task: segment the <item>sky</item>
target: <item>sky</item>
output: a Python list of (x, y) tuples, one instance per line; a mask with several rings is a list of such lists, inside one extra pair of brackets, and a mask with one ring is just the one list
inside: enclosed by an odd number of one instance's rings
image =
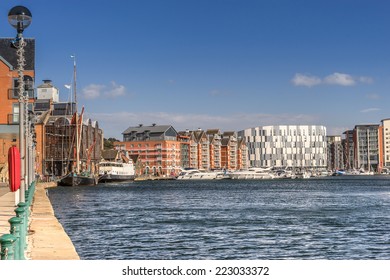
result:
[(223, 131), (237, 131), (257, 126), (274, 125), (325, 125), (329, 135), (339, 135), (359, 124), (379, 124), (382, 119), (390, 118), (390, 1), (382, 0), (151, 0), (77, 0), (34, 0), (24, 1), (2, 0), (0, 4), (0, 37), (15, 37), (16, 31), (8, 24), (7, 13), (13, 6), (22, 5), (30, 9), (33, 17), (32, 23), (24, 32), (24, 37), (36, 39), (36, 86), (42, 84), (42, 79), (50, 79), (60, 91), (60, 101), (69, 101), (72, 94), (64, 85), (72, 83), (73, 63), (71, 55), (75, 55), (77, 66), (77, 91), (78, 108), (85, 107), (85, 116), (97, 121), (106, 138), (114, 137), (122, 141), (122, 133), (130, 126), (158, 124), (171, 125), (178, 131), (217, 128)]

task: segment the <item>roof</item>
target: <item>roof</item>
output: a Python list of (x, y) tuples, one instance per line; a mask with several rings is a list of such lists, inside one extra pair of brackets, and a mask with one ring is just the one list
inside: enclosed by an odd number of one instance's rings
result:
[(145, 126), (141, 125), (143, 126), (130, 127), (125, 130), (122, 134), (139, 133), (149, 132), (152, 133), (163, 133), (168, 130), (171, 126), (172, 125), (159, 125)]
[(114, 150), (112, 149), (110, 150), (103, 150), (102, 153), (102, 158), (103, 158), (108, 161), (112, 161), (115, 160), (118, 154), (118, 150)]
[(220, 130), (218, 129), (208, 129), (206, 132), (206, 134), (211, 135), (217, 134), (221, 134)]
[[(16, 49), (11, 43), (14, 38), (0, 38), (0, 56), (6, 61), (15, 69), (17, 68), (17, 58)], [(35, 70), (35, 39), (31, 38), (24, 38), (24, 41), (27, 43), (24, 49), (25, 51), (25, 64), (24, 69), (27, 70)]]

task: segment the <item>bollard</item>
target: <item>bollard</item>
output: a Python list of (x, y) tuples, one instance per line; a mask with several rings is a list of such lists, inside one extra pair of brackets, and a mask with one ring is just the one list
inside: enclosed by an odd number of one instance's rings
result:
[(18, 217), (11, 217), (8, 222), (10, 223), (10, 234), (11, 234), (16, 237), (16, 240), (14, 244), (14, 259), (16, 260), (20, 260), (24, 259), (24, 250), (20, 234), (20, 232), (22, 225), (22, 219)]
[(19, 202), (17, 206), (23, 208), (25, 212), (24, 214), (26, 222), (25, 224), (27, 225), (27, 223), (29, 215), (29, 204), (26, 202)]
[(16, 237), (11, 234), (5, 234), (0, 237), (1, 248), (1, 260), (14, 260), (14, 244), (16, 240)]
[[(26, 214), (25, 207), (19, 206), (13, 211), (15, 212), (17, 217), (21, 219), (22, 222), (20, 228), (20, 241), (21, 239), (20, 245), (23, 250), (26, 249), (27, 245), (26, 239), (27, 237), (27, 219)], [(18, 205), (23, 203), (21, 202)]]

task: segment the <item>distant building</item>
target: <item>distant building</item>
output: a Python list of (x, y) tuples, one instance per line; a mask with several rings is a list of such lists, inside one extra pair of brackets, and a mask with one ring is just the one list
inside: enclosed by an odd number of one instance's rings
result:
[(238, 168), (237, 164), (238, 160), (237, 156), (238, 154), (238, 140), (237, 133), (232, 131), (228, 131), (223, 133), (222, 138), (221, 159), (221, 163), (223, 168), (229, 170), (237, 170)]
[(52, 85), (52, 81), (50, 80), (43, 80), (44, 83), (38, 86), (37, 87), (37, 99), (40, 100), (51, 100), (56, 103), (60, 102), (59, 101), (59, 89)]
[(370, 171), (377, 171), (379, 166), (379, 155), (380, 151), (379, 146), (379, 125), (375, 124), (369, 124), (367, 125), (356, 125), (354, 129), (354, 143), (355, 151), (354, 149), (355, 158), (355, 162), (354, 166), (358, 169), (362, 169)]
[(327, 164), (327, 153), (326, 130), (325, 126), (309, 125), (279, 125), (277, 126), (263, 126), (247, 129), (239, 132), (238, 135), (244, 138), (247, 144), (248, 150), (248, 161), (250, 166), (257, 167), (281, 167), (314, 168), (326, 168)]
[(138, 163), (136, 166), (136, 171), (137, 175), (148, 174), (159, 176), (164, 176), (177, 175), (181, 169), (181, 153), (182, 143), (178, 138), (178, 132), (170, 125), (158, 125), (154, 124), (150, 126), (144, 126), (141, 124), (134, 127), (130, 127), (123, 132), (123, 142), (114, 142), (115, 149), (128, 150), (130, 155), (138, 155)]
[(349, 130), (342, 133), (345, 135), (343, 140), (342, 138), (343, 155), (343, 159), (344, 169), (348, 170), (355, 169), (356, 169), (354, 160), (355, 156), (354, 152), (355, 150), (354, 137), (354, 132), (353, 130)]
[(345, 169), (344, 162), (342, 141), (341, 136), (327, 136), (328, 150), (327, 148), (328, 153), (327, 157), (328, 159), (327, 168), (331, 170), (338, 170)]
[(381, 144), (383, 153), (381, 154), (383, 155), (382, 160), (382, 167), (385, 169), (386, 173), (390, 173), (390, 119), (384, 119), (381, 121), (382, 131), (382, 140)]
[(209, 169), (214, 169), (218, 170), (222, 169), (221, 149), (222, 145), (221, 138), (222, 140), (222, 134), (220, 130), (221, 129), (209, 129), (205, 132), (209, 140), (209, 150), (210, 164)]

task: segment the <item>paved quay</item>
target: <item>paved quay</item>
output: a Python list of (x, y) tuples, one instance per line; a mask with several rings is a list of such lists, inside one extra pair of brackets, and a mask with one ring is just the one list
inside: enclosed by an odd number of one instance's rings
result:
[[(31, 207), (27, 255), (27, 259), (36, 260), (78, 260), (80, 259), (71, 240), (54, 214), (54, 210), (46, 193), (46, 188), (55, 186), (54, 183), (38, 183), (36, 189)], [(8, 233), (10, 227), (8, 222), (9, 218), (15, 216), (15, 194), (8, 191), (6, 186), (1, 185), (0, 188), (0, 235)]]

